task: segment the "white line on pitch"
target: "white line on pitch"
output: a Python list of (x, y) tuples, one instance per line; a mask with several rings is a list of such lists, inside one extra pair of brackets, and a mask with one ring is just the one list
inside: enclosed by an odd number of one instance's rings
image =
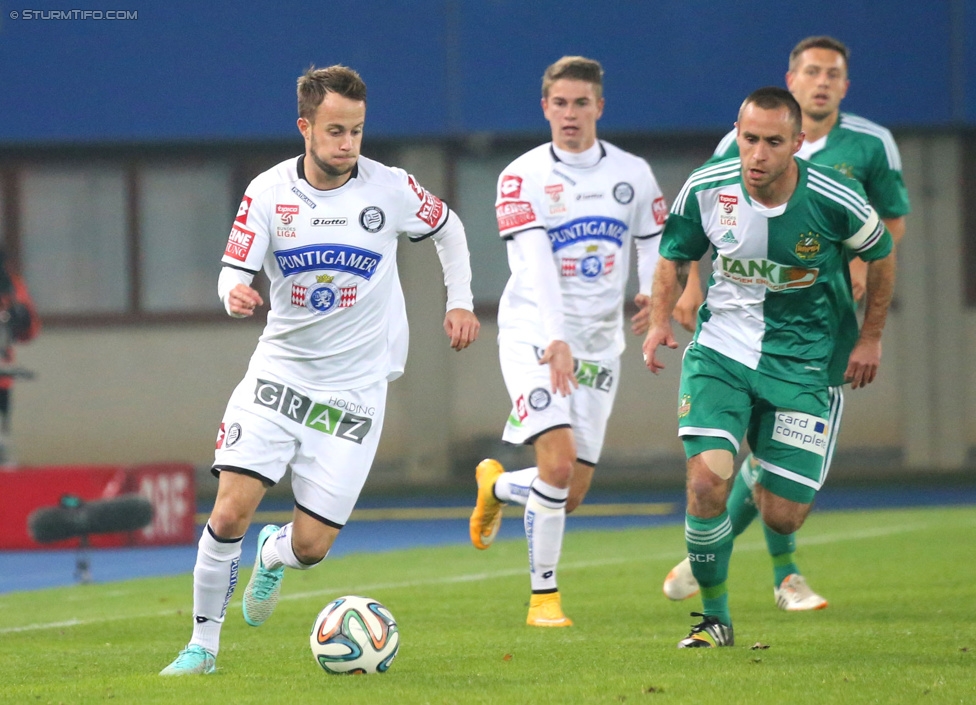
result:
[[(406, 581), (346, 587), (333, 587), (299, 593), (281, 595), (281, 600), (296, 600), (327, 595), (341, 595), (351, 592), (366, 594), (379, 590), (391, 590), (443, 584), (453, 584), (521, 575), (525, 573), (525, 567)], [(175, 616), (174, 609), (148, 613), (110, 616), (88, 619), (72, 619), (56, 622), (31, 624), (17, 627), (0, 628), (0, 635), (97, 624), (122, 620), (156, 618), (163, 616)], [(846, 534), (827, 534), (819, 536), (804, 536), (803, 545), (826, 544), (872, 538), (920, 530), (930, 527), (927, 522), (900, 526), (876, 527)], [(632, 556), (591, 561), (569, 562), (560, 564), (560, 570), (582, 570), (635, 561)], [(639, 561), (676, 559), (681, 555), (679, 549), (640, 557)], [(736, 546), (737, 551), (754, 551), (767, 549), (764, 542), (745, 542)], [(233, 604), (239, 604), (241, 600), (235, 600)]]

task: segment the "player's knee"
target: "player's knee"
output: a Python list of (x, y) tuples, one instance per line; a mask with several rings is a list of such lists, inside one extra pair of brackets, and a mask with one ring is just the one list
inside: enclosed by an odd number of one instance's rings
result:
[(803, 518), (799, 517), (781, 514), (775, 514), (771, 516), (763, 516), (764, 523), (773, 531), (779, 534), (786, 535), (794, 533), (800, 529), (803, 523)]
[(566, 513), (568, 514), (573, 512), (583, 501), (587, 492), (584, 489), (582, 492), (576, 491), (571, 491), (567, 499), (566, 508)]
[(221, 539), (235, 539), (245, 534), (250, 522), (250, 515), (246, 509), (229, 503), (225, 503), (215, 506), (208, 522), (213, 533)]
[(331, 540), (328, 541), (320, 539), (300, 539), (292, 534), (292, 550), (299, 561), (308, 566), (316, 564), (322, 561), (328, 553), (331, 546)]

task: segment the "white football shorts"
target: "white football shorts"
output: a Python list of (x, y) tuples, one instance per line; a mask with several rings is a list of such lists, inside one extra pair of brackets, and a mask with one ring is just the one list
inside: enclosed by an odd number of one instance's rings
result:
[(537, 363), (544, 350), (532, 344), (499, 340), (499, 354), (502, 372), (513, 406), (502, 436), (503, 441), (514, 444), (530, 444), (542, 433), (554, 428), (569, 426), (574, 432), (578, 460), (594, 466), (598, 463), (604, 442), (607, 423), (615, 400), (620, 372), (620, 357), (602, 361), (574, 360), (578, 387), (567, 398), (552, 392), (549, 366)]
[(387, 383), (385, 379), (363, 388), (348, 391), (310, 393), (290, 383), (283, 383), (265, 374), (253, 375), (249, 372), (233, 392), (225, 410), (216, 442), (214, 474), (224, 470), (250, 475), (270, 484), (278, 483), (290, 466), (295, 502), (299, 509), (331, 526), (341, 528), (348, 520), (368, 475), (377, 450), (385, 413)]

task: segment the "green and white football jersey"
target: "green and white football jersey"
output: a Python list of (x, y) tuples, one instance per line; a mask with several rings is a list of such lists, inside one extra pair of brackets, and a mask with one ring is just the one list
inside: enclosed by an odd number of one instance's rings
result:
[(699, 312), (695, 341), (772, 377), (817, 385), (840, 384), (829, 378), (828, 366), (833, 355), (848, 357), (858, 334), (847, 263), (850, 253), (869, 261), (883, 258), (892, 251), (892, 239), (858, 183), (835, 170), (796, 159), (799, 171), (798, 185), (787, 203), (770, 209), (752, 201), (742, 184), (740, 159), (736, 158), (702, 166), (691, 174), (673, 204), (660, 244), (660, 256), (673, 260), (697, 260), (713, 247), (712, 268), (706, 299)]
[[(813, 142), (805, 142), (796, 156), (818, 164), (831, 167), (858, 181), (862, 186), (870, 203), (882, 218), (900, 217), (910, 212), (909, 198), (903, 179), (900, 153), (891, 132), (885, 128), (865, 118), (842, 111), (836, 124), (826, 136)], [(710, 163), (739, 156), (735, 128), (718, 143)]]

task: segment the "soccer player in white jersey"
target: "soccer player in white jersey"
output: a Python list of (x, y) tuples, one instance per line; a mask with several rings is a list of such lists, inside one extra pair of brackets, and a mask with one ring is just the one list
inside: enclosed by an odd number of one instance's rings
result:
[(245, 376), (232, 395), (220, 424), (213, 471), (220, 479), (214, 508), (200, 540), (194, 574), (194, 626), (190, 643), (161, 675), (213, 673), (222, 623), (237, 580), (242, 539), (264, 494), (291, 467), (295, 506), (292, 522), (280, 527), (268, 525), (260, 532), (253, 573), (244, 595), (244, 621), (255, 627), (265, 622), (279, 599), (284, 567), (306, 571), (323, 560), (352, 511), (374, 459), (384, 419), (387, 383), (402, 373), (407, 351), (406, 313), (396, 267), (397, 242), (401, 233), (416, 242), (432, 236), (443, 269), (448, 301), (444, 327), (454, 350), (464, 349), (477, 338), (479, 324), (472, 311), (469, 257), (463, 225), (444, 203), (405, 172), (360, 156), (366, 105), (366, 86), (356, 72), (344, 66), (308, 70), (298, 81), (298, 127), (305, 140), (305, 155), (284, 161), (255, 178), (247, 188), (227, 243), (217, 293), (231, 317), (249, 316), (264, 302), (250, 282), (262, 267), (270, 282), (271, 311)]
[[(552, 141), (527, 152), (509, 165), (499, 177), (496, 206), (499, 231), (507, 246), (511, 275), (501, 299), (498, 312), (500, 364), (513, 407), (503, 433), (503, 441), (534, 446), (537, 466), (507, 473), (497, 461), (488, 458), (477, 467), (478, 498), (470, 523), (470, 538), (477, 549), (488, 549), (498, 531), (503, 503), (525, 504), (524, 523), (528, 543), (531, 596), (527, 624), (542, 627), (564, 627), (573, 624), (562, 611), (556, 576), (566, 517), (584, 498), (601, 454), (607, 423), (619, 383), (620, 356), (624, 348), (623, 307), (632, 238), (637, 244), (640, 290), (635, 303), (643, 308), (649, 305), (650, 283), (668, 207), (647, 162), (597, 138), (596, 123), (603, 113), (602, 68), (597, 61), (568, 55), (546, 69), (542, 84), (542, 110), (551, 127)], [(645, 333), (647, 316), (634, 317), (635, 332)]]
[[(874, 381), (881, 361), (881, 337), (894, 286), (895, 261), (893, 240), (858, 183), (837, 171), (794, 158), (803, 143), (800, 105), (787, 90), (773, 87), (755, 90), (741, 106), (736, 127), (740, 156), (696, 169), (676, 198), (664, 232), (652, 291), (651, 324), (643, 348), (648, 368), (655, 373), (664, 367), (657, 356), (659, 345), (676, 348), (670, 316), (691, 262), (700, 259), (709, 247), (715, 248), (710, 284), (694, 338), (683, 356), (678, 408), (679, 430), (687, 458), (686, 544), (692, 572), (701, 589), (703, 612), (691, 614), (701, 618), (678, 648), (732, 646), (734, 638), (726, 583), (734, 539), (727, 503), (734, 458), (744, 434), (761, 464), (753, 491), (758, 512), (769, 529), (784, 536), (799, 530), (825, 477), (828, 451), (838, 428), (831, 362), (841, 357), (847, 360), (844, 378), (856, 389)], [(854, 254), (868, 262), (865, 318), (858, 332), (847, 261)]]
[[(897, 245), (905, 233), (905, 216), (911, 209), (901, 170), (901, 160), (897, 145), (888, 130), (862, 117), (839, 110), (848, 88), (849, 49), (833, 37), (813, 36), (799, 41), (790, 54), (786, 85), (801, 106), (805, 139), (796, 156), (821, 165), (832, 167), (855, 179), (863, 186), (869, 202), (883, 220)], [(795, 559), (796, 537), (792, 534), (781, 536), (764, 527), (765, 538), (773, 566), (773, 589), (776, 606), (787, 611), (819, 610), (828, 607), (828, 601), (809, 586)], [(742, 462), (730, 494), (729, 509), (734, 535), (739, 536), (758, 515), (751, 492), (758, 463), (751, 452)], [(693, 330), (695, 317), (702, 300), (698, 274), (698, 263), (693, 262), (686, 287), (675, 308), (674, 317), (689, 330)], [(686, 558), (671, 570), (664, 581), (663, 594), (674, 600), (686, 599), (699, 591)], [(849, 262), (854, 299), (859, 301), (865, 292), (866, 262), (854, 256)], [(719, 142), (710, 163), (739, 156), (734, 128)], [(835, 393), (841, 401), (839, 409), (843, 409), (843, 376), (846, 360), (836, 360), (838, 368)], [(829, 469), (832, 453), (827, 459)]]

